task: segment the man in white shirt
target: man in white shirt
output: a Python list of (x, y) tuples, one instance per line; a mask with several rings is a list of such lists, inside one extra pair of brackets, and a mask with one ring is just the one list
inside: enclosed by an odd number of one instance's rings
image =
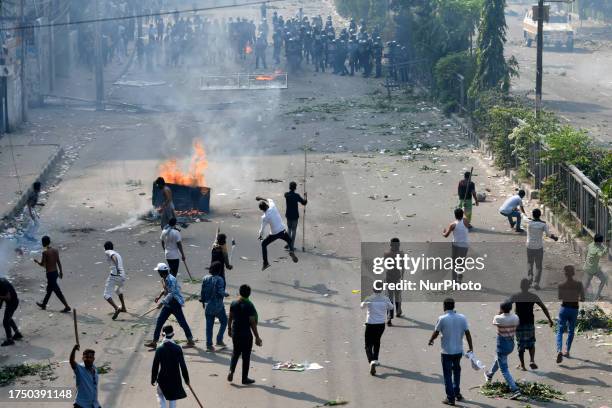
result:
[(177, 276), (181, 258), (185, 262), (186, 258), (183, 250), (181, 234), (176, 227), (177, 220), (174, 217), (169, 220), (168, 226), (163, 231), (160, 238), (163, 250), (164, 250), (167, 263), (170, 269), (170, 273), (175, 277)]
[[(263, 212), (260, 230), (259, 231), (259, 240), (262, 240), (262, 250), (263, 264), (262, 271), (268, 268), (270, 265), (268, 261), (267, 250), (268, 245), (278, 239), (284, 240), (290, 248), (289, 254), (294, 263), (299, 261), (295, 254), (291, 245), (291, 239), (282, 220), (280, 213), (272, 199), (266, 199), (258, 196), (256, 199), (259, 203), (259, 209)], [(267, 227), (268, 225), (270, 229), (270, 233), (264, 240), (262, 235)]]
[[(105, 252), (110, 269), (110, 272), (105, 285), (104, 292), (104, 299), (115, 309), (111, 320), (116, 320), (120, 312), (127, 312), (125, 304), (122, 290), (126, 277), (121, 255), (114, 250), (113, 242), (107, 241), (104, 245)], [(118, 296), (121, 303), (121, 309), (116, 305), (112, 298), (113, 289)]]
[(379, 290), (374, 289), (374, 293), (366, 298), (360, 305), (361, 308), (367, 307), (367, 313), (365, 325), (365, 347), (370, 369), (370, 375), (376, 375), (376, 367), (379, 363), (378, 359), (380, 347), (380, 340), (385, 329), (385, 323), (387, 319), (388, 312), (393, 310), (393, 305), (388, 297)]
[(464, 399), (460, 392), (460, 380), (461, 368), (460, 364), (463, 353), (463, 340), (464, 334), (469, 346), (468, 352), (473, 350), (472, 338), (469, 330), (467, 321), (464, 315), (456, 313), (455, 309), (455, 301), (451, 298), (446, 298), (443, 304), (445, 314), (439, 317), (429, 342), (429, 346), (433, 346), (435, 340), (441, 332), (442, 336), (441, 344), (442, 348), (442, 353), (441, 357), (445, 388), (447, 398), (441, 402), (447, 405), (454, 405), (456, 401), (462, 402)]
[[(515, 195), (507, 199), (499, 209), (500, 214), (501, 214), (508, 218), (511, 228), (516, 228), (516, 232), (522, 232), (525, 230), (521, 229), (521, 213), (526, 215), (523, 205), (522, 199), (525, 197), (525, 190), (519, 190), (517, 195)], [(516, 217), (516, 221), (512, 220)]]
[[(535, 290), (540, 290), (539, 284), (541, 279), (543, 258), (543, 238), (544, 234), (557, 242), (558, 239), (555, 235), (550, 233), (548, 226), (545, 222), (540, 219), (541, 215), (541, 210), (536, 208), (532, 212), (532, 219), (528, 222), (527, 229), (527, 249), (528, 271), (528, 277)], [(536, 267), (536, 275), (534, 280), (533, 272), (534, 262)]]

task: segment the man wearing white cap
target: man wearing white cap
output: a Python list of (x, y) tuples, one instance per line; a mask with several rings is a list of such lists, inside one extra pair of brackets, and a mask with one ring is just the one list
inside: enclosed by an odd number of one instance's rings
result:
[(191, 348), (195, 346), (192, 334), (184, 316), (182, 309), (185, 302), (180, 290), (178, 283), (175, 277), (169, 273), (169, 267), (164, 263), (159, 263), (155, 269), (159, 274), (162, 279), (163, 285), (163, 289), (159, 296), (155, 299), (156, 304), (161, 299), (162, 299), (157, 308), (162, 308), (158, 317), (152, 341), (146, 343), (145, 346), (152, 348), (156, 348), (163, 325), (171, 315), (174, 315), (178, 323), (184, 331), (187, 338), (187, 342), (184, 348)]

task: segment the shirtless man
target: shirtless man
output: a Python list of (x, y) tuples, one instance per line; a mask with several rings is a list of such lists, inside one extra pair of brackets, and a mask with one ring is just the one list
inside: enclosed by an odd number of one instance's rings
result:
[(164, 200), (161, 206), (158, 210), (161, 216), (161, 229), (163, 230), (168, 224), (170, 219), (175, 217), (175, 213), (173, 201), (172, 193), (171, 189), (167, 186), (165, 181), (163, 177), (158, 177), (155, 183), (156, 187), (160, 189), (162, 192)]
[(34, 262), (45, 269), (47, 280), (46, 294), (42, 302), (35, 302), (44, 311), (52, 293), (55, 293), (58, 298), (63, 304), (64, 308), (61, 312), (66, 313), (72, 311), (66, 300), (57, 282), (57, 279), (63, 279), (63, 272), (58, 250), (50, 246), (51, 241), (47, 235), (42, 238), (42, 245), (44, 248), (41, 261), (34, 259)]

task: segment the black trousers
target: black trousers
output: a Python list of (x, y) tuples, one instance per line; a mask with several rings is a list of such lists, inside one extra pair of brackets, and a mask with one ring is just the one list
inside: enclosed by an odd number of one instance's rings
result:
[(65, 307), (68, 307), (66, 300), (57, 282), (59, 275), (57, 271), (52, 272), (47, 272), (46, 275), (47, 279), (46, 294), (44, 298), (42, 303), (46, 306), (49, 300), (52, 293), (55, 293), (59, 300), (63, 303)]
[(271, 234), (266, 237), (262, 242), (261, 247), (262, 245), (262, 252), (263, 262), (266, 266), (268, 263), (267, 246), (278, 239), (284, 240), (291, 249), (292, 246), (291, 239), (286, 230), (284, 230), (281, 232), (273, 235)]
[(5, 330), (7, 340), (12, 339), (12, 330), (14, 333), (18, 333), (18, 327), (13, 319), (13, 315), (17, 308), (20, 301), (16, 300), (13, 302), (5, 304), (5, 308), (3, 320), (3, 326)]
[(180, 259), (166, 259), (170, 270), (170, 274), (171, 274), (175, 277), (177, 276), (180, 264)]
[(230, 365), (230, 372), (234, 373), (238, 362), (238, 358), (242, 357), (242, 381), (244, 381), (248, 378), (248, 374), (250, 365), (250, 357), (252, 349), (253, 343), (253, 338), (254, 337), (250, 336), (245, 338), (233, 338), (233, 348), (231, 360)]
[(367, 357), (369, 362), (374, 360), (378, 360), (379, 353), (380, 347), (380, 340), (385, 329), (385, 324), (365, 324), (365, 348)]

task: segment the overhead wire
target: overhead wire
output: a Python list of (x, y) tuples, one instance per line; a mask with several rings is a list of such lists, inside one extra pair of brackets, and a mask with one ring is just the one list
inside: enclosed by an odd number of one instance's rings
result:
[(257, 1), (246, 3), (216, 6), (193, 8), (184, 10), (164, 11), (147, 13), (127, 16), (110, 17), (72, 21), (70, 22), (53, 23), (36, 25), (24, 25), (7, 28), (0, 28), (0, 31), (7, 31), (24, 30), (38, 28), (57, 27), (84, 24), (89, 24), (101, 22), (116, 21), (128, 20), (143, 17), (154, 17), (170, 15), (194, 13), (198, 12), (234, 8), (245, 7), (267, 3), (272, 3), (285, 1), (287, 0), (261, 0)]

